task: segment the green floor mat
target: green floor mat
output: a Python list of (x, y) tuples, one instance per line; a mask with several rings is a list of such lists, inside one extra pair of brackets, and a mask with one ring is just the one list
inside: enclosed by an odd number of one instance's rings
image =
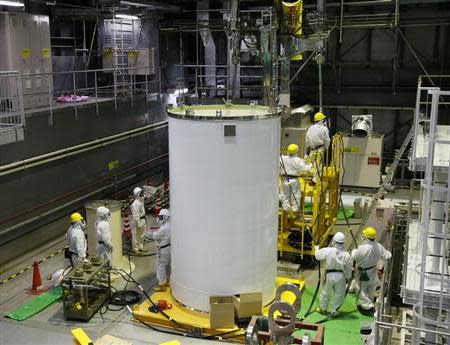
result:
[[(373, 317), (364, 316), (357, 310), (355, 298), (355, 294), (348, 294), (344, 303), (340, 310), (340, 315), (336, 318), (323, 323), (325, 332), (325, 344), (340, 345), (357, 345), (361, 344), (360, 328), (362, 324), (370, 323), (374, 321)], [(302, 317), (305, 313), (311, 301), (316, 286), (305, 288), (302, 298), (302, 307), (298, 317)], [(325, 316), (315, 312), (303, 321), (310, 323), (316, 322), (325, 318)], [(318, 295), (314, 305), (313, 310), (318, 306), (319, 295)]]
[(18, 321), (23, 321), (40, 312), (59, 300), (62, 299), (62, 287), (57, 287), (46, 292), (23, 305), (14, 311), (5, 316)]
[[(337, 216), (338, 220), (343, 220), (352, 218), (354, 214), (354, 211), (351, 209), (347, 208), (341, 209), (343, 208), (339, 209), (338, 214)], [(344, 213), (345, 211), (345, 215)]]

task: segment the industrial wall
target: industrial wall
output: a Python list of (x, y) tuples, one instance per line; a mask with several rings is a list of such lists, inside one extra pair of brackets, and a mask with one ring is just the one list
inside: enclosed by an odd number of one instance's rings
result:
[[(33, 232), (41, 226), (66, 215), (83, 206), (86, 200), (110, 197), (119, 197), (130, 193), (135, 183), (146, 180), (152, 175), (153, 183), (160, 183), (168, 171), (166, 155), (168, 151), (167, 127), (149, 133), (73, 156), (0, 177), (0, 187), (2, 194), (0, 201), (0, 246), (25, 233)], [(99, 105), (99, 116), (95, 111), (95, 104), (78, 105), (78, 119), (75, 119), (73, 105), (54, 111), (54, 125), (48, 125), (49, 111), (28, 114), (24, 142), (0, 146), (0, 165), (32, 157), (109, 136), (129, 130), (165, 120), (166, 114), (162, 104), (156, 101), (145, 104), (144, 96), (135, 97), (134, 108), (128, 98), (119, 100), (117, 112), (114, 108), (114, 100), (103, 102)], [(66, 231), (65, 227), (54, 231), (60, 233), (45, 234), (51, 238)], [(41, 216), (42, 218), (18, 227), (18, 223)], [(67, 203), (68, 205), (50, 214), (45, 213)]]

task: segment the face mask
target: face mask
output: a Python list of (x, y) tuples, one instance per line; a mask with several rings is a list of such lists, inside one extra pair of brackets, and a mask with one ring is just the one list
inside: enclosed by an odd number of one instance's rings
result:
[(86, 222), (83, 220), (81, 220), (80, 224), (82, 229), (85, 230), (86, 228)]

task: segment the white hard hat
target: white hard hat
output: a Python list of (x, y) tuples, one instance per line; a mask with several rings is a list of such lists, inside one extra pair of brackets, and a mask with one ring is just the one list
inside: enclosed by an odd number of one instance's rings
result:
[(344, 244), (345, 242), (345, 235), (341, 232), (337, 232), (333, 237), (333, 241), (336, 243), (340, 244)]
[(107, 208), (103, 206), (101, 206), (97, 208), (96, 213), (97, 217), (102, 217), (108, 215), (110, 212), (111, 211)]
[(164, 216), (169, 217), (170, 215), (170, 213), (168, 209), (161, 209), (159, 213), (159, 216)]
[(139, 196), (139, 195), (142, 191), (143, 190), (139, 187), (135, 187), (133, 191), (133, 195), (135, 196)]

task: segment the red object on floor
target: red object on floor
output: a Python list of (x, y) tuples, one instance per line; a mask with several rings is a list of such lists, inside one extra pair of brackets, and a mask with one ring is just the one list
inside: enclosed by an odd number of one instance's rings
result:
[(158, 308), (159, 309), (161, 310), (172, 309), (172, 304), (168, 303), (167, 301), (162, 299), (163, 300), (158, 300), (157, 304)]
[(40, 273), (39, 264), (37, 261), (34, 261), (33, 274), (32, 288), (27, 291), (28, 294), (39, 295), (48, 290), (47, 288), (40, 288), (41, 284), (42, 286), (42, 281)]
[(123, 231), (124, 235), (127, 239), (131, 239), (132, 235), (130, 226), (128, 213), (125, 213), (124, 222), (124, 227)]

